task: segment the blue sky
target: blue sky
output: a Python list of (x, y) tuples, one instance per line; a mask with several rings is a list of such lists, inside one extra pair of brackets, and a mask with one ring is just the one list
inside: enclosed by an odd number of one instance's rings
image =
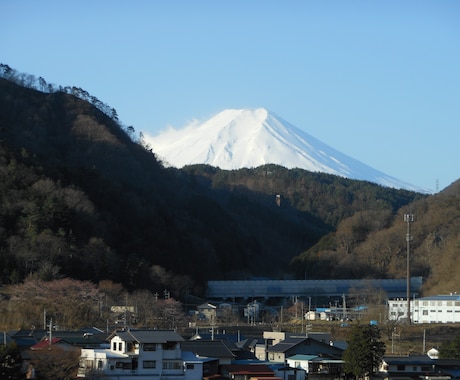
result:
[(43, 77), (50, 83), (80, 87), (116, 109), (122, 122), (140, 131), (154, 135), (169, 125), (180, 128), (193, 119), (204, 120), (227, 108), (249, 108), (264, 107), (336, 149), (392, 176), (421, 187), (441, 190), (460, 177), (460, 0), (391, 0), (357, 1), (300, 0), (156, 1), (79, 0), (73, 1), (0, 0), (0, 61), (19, 71)]

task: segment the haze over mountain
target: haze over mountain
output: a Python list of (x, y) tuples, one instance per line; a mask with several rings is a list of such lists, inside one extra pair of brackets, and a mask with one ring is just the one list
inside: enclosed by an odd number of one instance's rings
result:
[(198, 164), (205, 164), (227, 170), (256, 167), (267, 164), (277, 164), (289, 169), (296, 168), (336, 175), (351, 179), (370, 181), (388, 187), (424, 192), (425, 190), (388, 175), (338, 151), (291, 124), (275, 114), (263, 108), (256, 109), (229, 109), (221, 112), (203, 123), (193, 123), (180, 130), (170, 128), (153, 137), (147, 135), (146, 140), (160, 159), (168, 165), (180, 168), (187, 165)]

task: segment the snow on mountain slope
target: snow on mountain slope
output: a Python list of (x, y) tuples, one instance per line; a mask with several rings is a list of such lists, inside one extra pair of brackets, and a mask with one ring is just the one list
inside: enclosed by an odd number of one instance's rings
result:
[(370, 181), (384, 186), (424, 192), (421, 189), (390, 176), (371, 167), (336, 150), (263, 108), (257, 109), (230, 109), (221, 112), (204, 123), (193, 123), (180, 130), (170, 128), (153, 137), (146, 135), (146, 141), (161, 160), (168, 164), (178, 168), (191, 164), (206, 164), (228, 170), (257, 167), (266, 164), (277, 164), (289, 169), (300, 168), (315, 172), (327, 173), (353, 179)]

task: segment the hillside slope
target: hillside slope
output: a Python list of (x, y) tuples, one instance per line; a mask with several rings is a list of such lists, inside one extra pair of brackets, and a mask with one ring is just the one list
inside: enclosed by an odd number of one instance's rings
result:
[(309, 268), (313, 277), (318, 269), (327, 266), (332, 276), (338, 278), (346, 278), (355, 273), (367, 273), (369, 277), (384, 277), (404, 278), (407, 273), (407, 245), (406, 240), (407, 224), (404, 220), (404, 214), (410, 213), (414, 215), (414, 220), (410, 226), (411, 241), (410, 246), (411, 275), (424, 277), (424, 285), (422, 289), (424, 295), (447, 294), (460, 291), (459, 274), (460, 269), (460, 203), (460, 179), (438, 194), (418, 200), (400, 208), (395, 214), (373, 210), (359, 212), (348, 218), (342, 219), (335, 232), (326, 236), (316, 245), (294, 259), (291, 264), (293, 268), (301, 266)]

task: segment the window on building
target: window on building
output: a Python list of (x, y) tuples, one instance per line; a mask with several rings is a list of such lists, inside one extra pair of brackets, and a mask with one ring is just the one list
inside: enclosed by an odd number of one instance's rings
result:
[(194, 368), (194, 364), (190, 363), (187, 363), (186, 365), (186, 369), (189, 370), (193, 370)]
[(130, 362), (122, 362), (118, 361), (119, 362), (116, 362), (115, 366), (117, 367), (115, 368), (128, 369), (132, 369), (132, 363)]
[(121, 351), (123, 351), (123, 346), (122, 342), (119, 342), (118, 346), (118, 350)]
[(400, 364), (398, 365), (397, 366), (397, 371), (404, 371), (405, 369), (405, 365)]
[(176, 347), (176, 342), (165, 342), (167, 343), (163, 343), (163, 350), (174, 350)]
[(423, 301), (423, 306), (428, 306), (428, 301)]
[(429, 366), (424, 365), (426, 366), (421, 366), (421, 371), (423, 372), (427, 372), (431, 371), (431, 367)]
[(460, 301), (455, 301), (454, 304), (455, 307), (460, 307)]
[(103, 364), (102, 360), (99, 360), (98, 363), (98, 369), (102, 369), (103, 365)]
[(428, 310), (423, 310), (422, 315), (427, 316), (428, 314)]
[(93, 367), (93, 363), (94, 364), (92, 360), (85, 360), (85, 368), (90, 369), (94, 368)]
[(147, 361), (143, 361), (143, 368), (156, 368), (156, 361), (152, 360), (145, 360)]
[(453, 305), (452, 301), (447, 301), (446, 304), (448, 307), (452, 307)]
[(143, 350), (146, 351), (156, 351), (156, 344), (152, 343), (144, 343), (143, 346)]
[(115, 351), (118, 349), (116, 348), (117, 346), (116, 342), (113, 342), (112, 349), (114, 351)]
[(180, 361), (163, 361), (163, 369), (168, 370), (173, 370), (182, 369), (182, 362)]

